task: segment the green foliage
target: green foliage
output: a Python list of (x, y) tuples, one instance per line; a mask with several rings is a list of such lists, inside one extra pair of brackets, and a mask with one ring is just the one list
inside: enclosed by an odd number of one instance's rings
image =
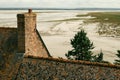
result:
[(120, 66), (120, 50), (116, 51), (119, 53), (117, 54), (116, 54), (119, 59), (117, 60), (115, 60), (115, 64), (119, 64)]
[(71, 44), (73, 48), (70, 52), (69, 50), (67, 55), (66, 53), (66, 57), (69, 59), (82, 60), (91, 61), (92, 57), (92, 52), (90, 51), (94, 48), (93, 44), (86, 35), (88, 34), (83, 30), (82, 30), (78, 32), (71, 41)]
[(80, 31), (76, 34), (75, 35), (73, 39), (71, 40), (71, 44), (73, 48), (70, 52), (69, 50), (67, 54), (64, 55), (69, 59), (72, 60), (74, 59), (77, 60), (82, 60), (96, 62), (103, 62), (103, 53), (101, 50), (100, 54), (93, 56), (92, 57), (92, 53), (91, 50), (94, 49), (93, 43), (92, 43), (86, 35), (88, 34), (83, 30)]
[(119, 53), (117, 54), (116, 54), (120, 59), (120, 50), (116, 51)]
[(96, 62), (103, 62), (103, 52), (101, 50), (100, 54), (99, 54), (96, 56), (97, 55), (93, 56), (93, 61)]

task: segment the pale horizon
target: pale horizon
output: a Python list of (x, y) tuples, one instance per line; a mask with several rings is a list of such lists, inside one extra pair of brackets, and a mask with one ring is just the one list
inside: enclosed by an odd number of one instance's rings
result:
[(20, 8), (120, 8), (120, 1), (118, 0), (103, 0), (105, 1), (101, 0), (65, 0), (67, 1), (63, 0), (11, 0), (13, 1), (9, 0), (0, 0), (0, 8), (10, 8), (8, 7), (13, 8), (17, 8), (15, 7)]

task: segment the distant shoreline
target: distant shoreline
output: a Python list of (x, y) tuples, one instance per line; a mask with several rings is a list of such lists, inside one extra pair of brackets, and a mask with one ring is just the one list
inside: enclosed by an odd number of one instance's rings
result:
[[(95, 10), (93, 11), (100, 10), (120, 10), (120, 8), (32, 8), (30, 9), (37, 10), (93, 10), (91, 11)], [(28, 10), (30, 8), (0, 8), (0, 10)]]

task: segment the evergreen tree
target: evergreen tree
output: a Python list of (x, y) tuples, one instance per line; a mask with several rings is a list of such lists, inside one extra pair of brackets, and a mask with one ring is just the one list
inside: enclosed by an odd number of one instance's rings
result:
[(104, 62), (103, 59), (103, 52), (101, 50), (100, 55), (99, 53), (96, 57), (96, 54), (93, 58), (93, 61), (96, 62)]
[(68, 53), (67, 52), (66, 56), (68, 59), (83, 60), (90, 61), (92, 60), (92, 54), (91, 50), (94, 48), (93, 45), (93, 44), (86, 35), (88, 34), (83, 30), (82, 30), (78, 32), (71, 41), (71, 44), (73, 48), (70, 52), (69, 50)]
[(119, 59), (117, 60), (115, 60), (115, 64), (120, 64), (120, 50), (116, 51), (119, 53), (117, 54), (116, 54)]

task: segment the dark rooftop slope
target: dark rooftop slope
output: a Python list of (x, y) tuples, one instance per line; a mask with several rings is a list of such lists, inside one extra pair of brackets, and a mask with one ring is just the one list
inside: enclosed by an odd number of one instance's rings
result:
[(19, 80), (23, 79), (28, 80), (65, 80), (63, 79), (68, 80), (120, 80), (120, 66), (110, 64), (100, 63), (84, 61), (72, 61), (63, 59), (51, 58), (35, 57), (30, 56), (25, 58), (24, 58), (22, 63), (21, 63), (20, 67), (18, 71), (18, 74), (16, 75), (16, 79)]

